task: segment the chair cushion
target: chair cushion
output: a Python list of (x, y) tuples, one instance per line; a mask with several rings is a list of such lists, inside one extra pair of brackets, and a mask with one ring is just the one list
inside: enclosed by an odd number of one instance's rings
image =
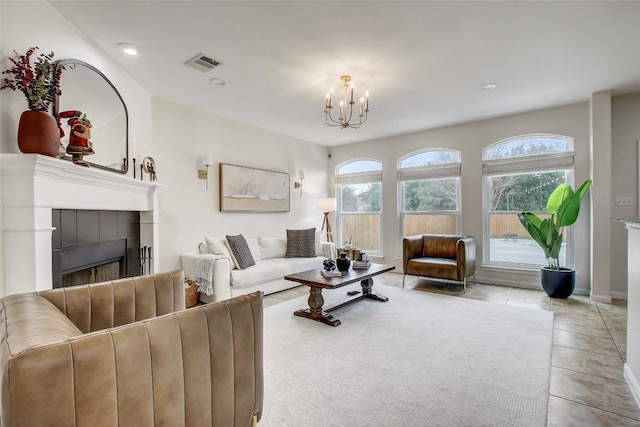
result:
[(426, 257), (438, 257), (456, 259), (457, 255), (456, 248), (457, 241), (462, 238), (462, 236), (454, 235), (423, 235), (423, 255)]
[(411, 259), (407, 264), (407, 274), (418, 276), (432, 277), (442, 279), (446, 279), (459, 281), (463, 279), (458, 277), (458, 267), (455, 259), (441, 258), (422, 257)]

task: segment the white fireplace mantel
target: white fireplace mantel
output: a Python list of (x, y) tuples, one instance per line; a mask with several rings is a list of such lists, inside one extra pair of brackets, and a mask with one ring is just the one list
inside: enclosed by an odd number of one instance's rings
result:
[(0, 153), (0, 180), (2, 213), (0, 217), (3, 270), (0, 276), (0, 295), (6, 295), (52, 288), (52, 209), (121, 210), (140, 211), (140, 246), (150, 246), (153, 250), (153, 260), (152, 271), (158, 271), (159, 241), (158, 195), (166, 186), (153, 182), (145, 182), (112, 172), (79, 166), (68, 161), (34, 154)]

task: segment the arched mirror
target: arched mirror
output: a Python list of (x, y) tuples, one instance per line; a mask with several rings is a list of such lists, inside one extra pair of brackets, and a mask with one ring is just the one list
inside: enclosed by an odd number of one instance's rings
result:
[[(80, 120), (85, 114), (91, 125), (89, 140), (95, 153), (91, 154), (84, 153), (84, 159), (90, 166), (125, 174), (128, 169), (128, 114), (126, 106), (118, 91), (102, 72), (87, 63), (74, 59), (67, 59), (56, 62), (56, 71), (61, 68), (60, 88), (61, 92), (54, 104), (53, 114), (58, 119), (65, 136), (60, 139), (66, 149), (69, 145), (69, 139), (73, 131), (69, 122), (74, 114), (64, 112), (81, 111)], [(63, 158), (72, 161), (72, 155), (66, 154)], [(59, 115), (67, 116), (59, 119)]]

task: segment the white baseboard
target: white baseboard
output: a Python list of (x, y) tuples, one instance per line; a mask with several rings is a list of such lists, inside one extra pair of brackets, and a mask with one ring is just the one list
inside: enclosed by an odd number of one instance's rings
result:
[(610, 304), (611, 302), (611, 296), (607, 295), (601, 295), (591, 294), (591, 300), (595, 302), (608, 303)]
[(611, 296), (612, 298), (628, 300), (628, 293), (626, 292), (611, 292)]
[(635, 400), (637, 405), (640, 407), (640, 386), (627, 362), (624, 365), (624, 376), (627, 381)]

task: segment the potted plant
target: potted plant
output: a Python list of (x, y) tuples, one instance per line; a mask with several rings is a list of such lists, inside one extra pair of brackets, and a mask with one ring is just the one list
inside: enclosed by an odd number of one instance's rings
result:
[(29, 111), (25, 111), (21, 116), (18, 131), (18, 144), (21, 151), (25, 153), (37, 153), (57, 157), (60, 149), (60, 135), (56, 119), (48, 112), (50, 105), (60, 93), (60, 78), (61, 68), (56, 72), (53, 60), (54, 53), (40, 54), (32, 65), (32, 58), (38, 47), (32, 47), (23, 56), (14, 51), (16, 58), (8, 58), (13, 66), (1, 73), (7, 76), (0, 90), (5, 89), (18, 90), (23, 93), (28, 103)]
[(559, 255), (563, 239), (565, 228), (575, 223), (579, 214), (581, 200), (593, 182), (589, 179), (584, 182), (575, 193), (570, 185), (565, 183), (561, 184), (552, 192), (547, 201), (546, 211), (552, 216), (548, 219), (542, 219), (530, 212), (520, 212), (517, 217), (536, 243), (543, 249), (548, 265), (541, 268), (541, 280), (544, 290), (550, 297), (559, 298), (567, 298), (573, 292), (575, 285), (575, 270), (565, 267), (559, 267)]

